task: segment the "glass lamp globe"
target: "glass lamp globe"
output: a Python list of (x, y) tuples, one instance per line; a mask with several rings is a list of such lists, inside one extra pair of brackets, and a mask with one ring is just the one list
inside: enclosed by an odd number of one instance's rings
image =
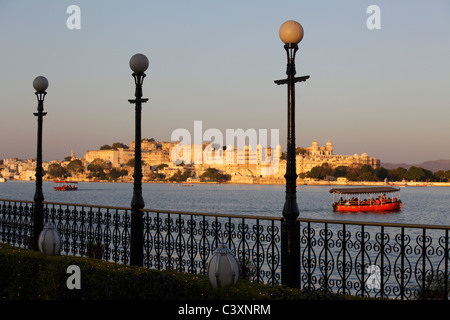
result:
[(149, 63), (148, 58), (144, 55), (139, 53), (132, 56), (129, 63), (132, 70), (137, 73), (142, 73), (146, 71), (149, 65)]
[(219, 288), (234, 284), (238, 281), (239, 275), (239, 267), (235, 257), (233, 255), (230, 250), (226, 245), (222, 243), (218, 247), (215, 251), (214, 254), (209, 263), (208, 270), (208, 277), (211, 283), (214, 288)]
[(61, 247), (61, 242), (60, 237), (54, 225), (48, 222), (44, 227), (39, 236), (38, 241), (38, 247), (41, 252), (47, 255), (59, 255)]
[(34, 79), (33, 84), (34, 89), (38, 92), (44, 92), (48, 87), (48, 81), (45, 77), (41, 76), (39, 76)]
[(302, 40), (304, 33), (303, 27), (302, 27), (300, 23), (297, 22), (292, 20), (288, 20), (282, 24), (279, 30), (279, 36), (283, 43), (288, 44), (297, 44)]

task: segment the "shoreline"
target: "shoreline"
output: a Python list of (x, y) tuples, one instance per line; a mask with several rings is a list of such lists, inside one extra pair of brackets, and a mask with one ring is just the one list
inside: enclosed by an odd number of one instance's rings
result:
[[(348, 181), (344, 182), (338, 181), (311, 181), (297, 180), (297, 186), (305, 185), (308, 186), (381, 186), (404, 187), (450, 187), (450, 182), (388, 182), (366, 181)], [(226, 185), (285, 185), (285, 179), (269, 179), (253, 178), (255, 179), (244, 181), (218, 182), (202, 182), (198, 181), (182, 182), (154, 181), (143, 181), (142, 184), (153, 183), (192, 186), (197, 184)], [(64, 179), (64, 181), (73, 182), (100, 183), (133, 183), (132, 179), (128, 181), (116, 181), (96, 180), (74, 179)], [(1, 183), (7, 183), (7, 181), (33, 182), (36, 180), (8, 180)], [(53, 179), (45, 179), (42, 181), (53, 182)]]

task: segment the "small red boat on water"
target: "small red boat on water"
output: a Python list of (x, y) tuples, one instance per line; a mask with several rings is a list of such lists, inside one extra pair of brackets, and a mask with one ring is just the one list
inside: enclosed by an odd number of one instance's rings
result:
[(71, 191), (76, 190), (79, 188), (76, 186), (77, 182), (61, 181), (53, 181), (58, 185), (54, 186), (54, 188), (55, 190), (60, 191)]
[[(328, 191), (333, 194), (333, 210), (339, 212), (380, 212), (399, 211), (402, 207), (402, 202), (400, 199), (400, 189), (389, 187), (362, 187), (358, 188), (335, 188)], [(398, 196), (394, 197), (396, 192), (398, 192)]]

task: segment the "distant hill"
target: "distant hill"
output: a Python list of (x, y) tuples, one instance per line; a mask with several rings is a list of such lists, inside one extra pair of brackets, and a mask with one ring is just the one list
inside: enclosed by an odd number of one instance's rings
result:
[(441, 170), (445, 171), (450, 170), (450, 160), (436, 160), (434, 161), (427, 161), (420, 164), (416, 164), (396, 163), (381, 163), (381, 167), (383, 167), (386, 169), (394, 169), (400, 167), (404, 167), (402, 168), (408, 169), (412, 166), (420, 167), (431, 171), (434, 173), (435, 172)]

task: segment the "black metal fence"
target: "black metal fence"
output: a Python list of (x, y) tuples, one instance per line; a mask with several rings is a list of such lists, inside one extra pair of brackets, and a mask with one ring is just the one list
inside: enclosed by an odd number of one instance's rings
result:
[[(306, 219), (300, 219), (301, 262), (300, 275), (302, 288), (363, 296), (384, 297), (399, 299), (449, 299), (449, 226), (413, 225)], [(168, 211), (144, 209), (144, 267), (156, 269), (174, 269), (184, 272), (205, 274), (210, 259), (219, 242), (225, 242), (239, 261), (242, 277), (254, 281), (280, 285), (281, 253), (281, 218)], [(119, 263), (129, 264), (130, 254), (130, 208), (44, 202), (44, 220), (55, 225), (61, 237), (61, 254), (96, 258)], [(33, 201), (0, 200), (0, 242), (28, 249), (32, 238)]]

